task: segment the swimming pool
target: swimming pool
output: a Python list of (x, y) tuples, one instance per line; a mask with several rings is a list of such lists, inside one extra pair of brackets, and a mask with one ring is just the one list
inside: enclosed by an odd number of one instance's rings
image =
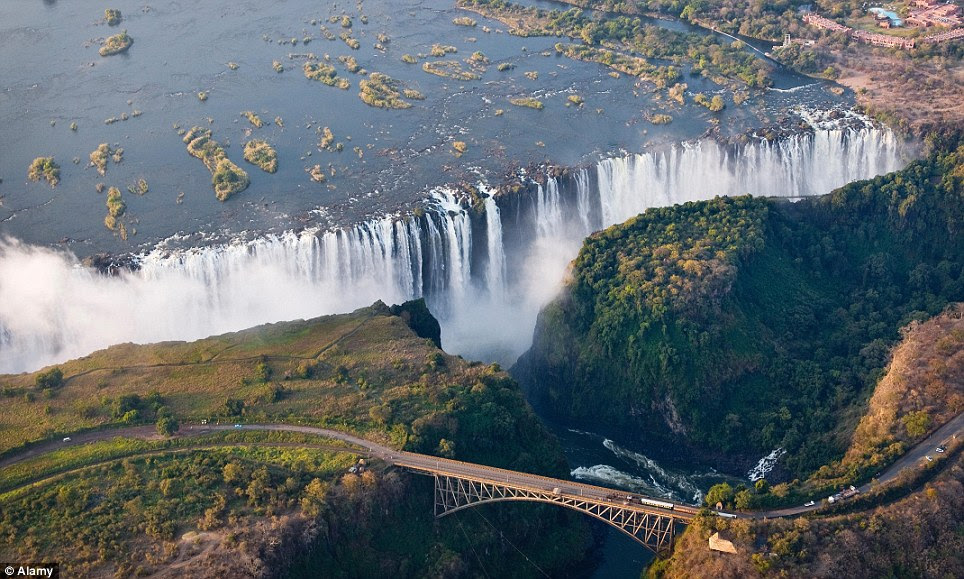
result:
[(892, 11), (883, 8), (877, 7), (872, 7), (868, 11), (876, 14), (880, 16), (885, 16), (891, 20), (892, 25), (897, 26), (903, 26), (903, 21), (898, 14)]

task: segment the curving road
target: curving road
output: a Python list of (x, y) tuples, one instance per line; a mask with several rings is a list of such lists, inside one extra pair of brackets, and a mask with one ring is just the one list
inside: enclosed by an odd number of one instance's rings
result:
[[(368, 455), (389, 464), (426, 474), (436, 474), (469, 478), (488, 483), (509, 485), (541, 492), (547, 491), (567, 496), (623, 505), (626, 491), (542, 476), (420, 454), (396, 450), (349, 433), (323, 428), (284, 424), (185, 424), (177, 436), (188, 437), (219, 431), (254, 430), (304, 433), (346, 442)], [(155, 426), (139, 426), (79, 433), (61, 441), (49, 441), (0, 459), (0, 469), (68, 446), (107, 440), (120, 436), (150, 440), (162, 439), (156, 433)], [(915, 446), (877, 476), (878, 483), (886, 483), (897, 477), (903, 470), (926, 464), (926, 455), (934, 453), (937, 446), (948, 444), (959, 435), (964, 435), (964, 412), (951, 420)], [(814, 505), (734, 515), (741, 518), (770, 518), (792, 516), (821, 508), (821, 502)], [(700, 509), (687, 505), (673, 504), (673, 515), (684, 520), (692, 519)], [(631, 506), (633, 510), (664, 515), (669, 511), (633, 502)], [(253, 444), (259, 443), (224, 442), (224, 445)], [(871, 488), (869, 483), (859, 487), (863, 493)]]

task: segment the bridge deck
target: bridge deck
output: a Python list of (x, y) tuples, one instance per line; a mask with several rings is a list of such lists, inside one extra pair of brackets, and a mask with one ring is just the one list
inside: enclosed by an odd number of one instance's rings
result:
[(600, 504), (617, 505), (623, 509), (646, 514), (671, 516), (683, 522), (690, 522), (700, 509), (687, 505), (672, 503), (672, 509), (640, 503), (640, 499), (665, 503), (669, 502), (659, 499), (654, 499), (637, 494), (566, 480), (558, 479), (459, 461), (406, 452), (396, 452), (384, 458), (390, 462), (401, 467), (428, 474), (454, 477), (526, 491), (543, 493), (548, 492), (561, 497), (567, 497)]

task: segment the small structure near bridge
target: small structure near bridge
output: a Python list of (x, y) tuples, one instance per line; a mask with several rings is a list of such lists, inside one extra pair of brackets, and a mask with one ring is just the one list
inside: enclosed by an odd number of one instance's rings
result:
[(738, 552), (732, 541), (721, 536), (719, 532), (716, 532), (709, 537), (709, 547), (711, 550), (733, 554), (737, 554)]

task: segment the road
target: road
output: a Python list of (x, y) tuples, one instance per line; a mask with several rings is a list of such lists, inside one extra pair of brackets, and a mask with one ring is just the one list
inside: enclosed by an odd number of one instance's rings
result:
[[(368, 455), (389, 464), (427, 474), (438, 474), (471, 478), (483, 482), (509, 485), (519, 488), (623, 505), (627, 495), (626, 491), (536, 475), (426, 455), (396, 450), (354, 435), (335, 430), (306, 426), (282, 424), (185, 424), (177, 435), (181, 437), (197, 436), (217, 431), (265, 431), (294, 432), (320, 436), (349, 443)], [(73, 434), (68, 441), (49, 441), (0, 459), (0, 468), (71, 445), (107, 440), (120, 436), (150, 440), (160, 439), (153, 426), (138, 426)], [(912, 448), (903, 456), (877, 476), (878, 484), (894, 480), (904, 469), (920, 466), (938, 445), (946, 444), (959, 435), (964, 435), (964, 413), (957, 416)], [(820, 508), (820, 502), (810, 507), (801, 506), (775, 510), (735, 514), (741, 518), (771, 518), (793, 516)], [(673, 513), (685, 520), (693, 518), (700, 509), (687, 505), (673, 504)], [(632, 502), (633, 510), (665, 515), (668, 510)], [(859, 487), (862, 493), (871, 488), (869, 483)], [(242, 443), (224, 442), (229, 445)]]
[[(914, 446), (898, 459), (875, 477), (878, 485), (894, 480), (904, 470), (908, 468), (921, 467), (926, 463), (926, 456), (936, 456), (936, 447), (949, 444), (953, 439), (960, 436), (964, 437), (964, 413), (960, 413), (926, 438)], [(822, 501), (817, 501), (815, 505), (808, 507), (802, 506), (755, 513), (753, 518), (774, 518), (799, 515), (799, 514), (819, 509), (822, 505)], [(861, 485), (858, 489), (862, 494), (871, 489), (871, 482)]]

